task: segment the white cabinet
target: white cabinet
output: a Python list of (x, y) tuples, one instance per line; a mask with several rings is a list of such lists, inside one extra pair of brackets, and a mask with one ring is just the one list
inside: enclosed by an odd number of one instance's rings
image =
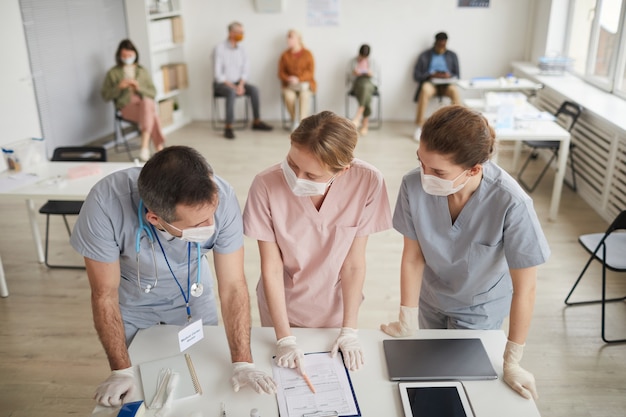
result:
[(135, 45), (139, 53), (139, 63), (150, 71), (157, 91), (156, 101), (164, 133), (168, 133), (181, 127), (190, 121), (188, 107), (188, 83), (187, 68), (184, 56), (184, 27), (180, 7), (182, 2), (178, 0), (126, 0), (125, 3), (129, 38)]

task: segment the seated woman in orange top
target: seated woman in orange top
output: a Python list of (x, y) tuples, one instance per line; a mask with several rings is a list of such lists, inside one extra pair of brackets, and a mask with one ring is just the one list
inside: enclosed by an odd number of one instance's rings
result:
[[(284, 101), (292, 122), (293, 130), (298, 126), (299, 121), (310, 115), (310, 108), (311, 94), (316, 92), (316, 83), (314, 79), (314, 58), (310, 51), (303, 46), (301, 34), (297, 31), (292, 29), (288, 31), (287, 40), (288, 49), (283, 52), (279, 61), (278, 76), (282, 83), (282, 94)], [(296, 121), (296, 113), (295, 106), (296, 98), (299, 98), (299, 119)]]

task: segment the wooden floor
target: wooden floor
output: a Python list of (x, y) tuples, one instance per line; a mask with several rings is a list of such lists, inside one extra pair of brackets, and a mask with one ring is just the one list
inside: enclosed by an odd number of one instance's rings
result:
[[(0, 300), (0, 417), (52, 417), (72, 415), (88, 416), (94, 404), (91, 398), (96, 385), (109, 375), (108, 366), (92, 324), (89, 287), (84, 271), (49, 269), (37, 263), (23, 201), (1, 201), (0, 206), (0, 252), (6, 273), (10, 296)], [(600, 340), (600, 307), (596, 305), (564, 308), (563, 300), (587, 258), (577, 239), (579, 234), (602, 231), (608, 226), (590, 207), (568, 188), (564, 189), (558, 222), (547, 222), (552, 176), (551, 172), (534, 193), (535, 205), (551, 247), (552, 255), (548, 263), (540, 268), (535, 314), (522, 365), (536, 375), (540, 397), (537, 404), (544, 417), (601, 417), (626, 415), (626, 344), (608, 346)], [(288, 133), (278, 129), (270, 133), (237, 130), (237, 140), (227, 142), (205, 122), (196, 122), (168, 136), (168, 144), (186, 144), (201, 150), (217, 172), (234, 186), (243, 208), (249, 185), (256, 173), (285, 157), (289, 145)], [(377, 328), (382, 323), (396, 318), (399, 302), (399, 267), (402, 238), (394, 230), (370, 236), (367, 252), (368, 272), (365, 287), (365, 299), (360, 312), (360, 328)], [(384, 173), (393, 209), (402, 175), (416, 166), (416, 143), (412, 140), (413, 126), (409, 123), (386, 123), (382, 130), (372, 131), (358, 142), (357, 156), (377, 166)], [(259, 260), (256, 242), (246, 239), (246, 272), (251, 294), (253, 325), (260, 325), (254, 292), (259, 274)], [(81, 263), (68, 244), (60, 219), (55, 219), (54, 255), (61, 261)], [(626, 338), (626, 303), (619, 302), (609, 308), (609, 333)], [(597, 297), (599, 293), (599, 269), (595, 268), (581, 287), (579, 297)], [(624, 278), (612, 274), (609, 289), (614, 294), (626, 294)], [(503, 148), (500, 154), (501, 166), (510, 168), (511, 151)], [(125, 154), (110, 150), (110, 160), (124, 160)], [(39, 220), (43, 236), (44, 216)], [(229, 383), (225, 374), (224, 384)]]

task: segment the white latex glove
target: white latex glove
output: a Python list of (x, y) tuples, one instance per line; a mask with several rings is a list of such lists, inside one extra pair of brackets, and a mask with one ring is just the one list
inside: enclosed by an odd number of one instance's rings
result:
[(505, 351), (503, 356), (504, 360), (503, 371), (504, 369), (504, 381), (513, 389), (526, 399), (534, 398), (536, 400), (538, 397), (534, 375), (522, 368), (519, 364), (523, 355), (523, 351), (524, 345), (517, 344), (509, 340), (506, 345)]
[(418, 328), (418, 315), (419, 307), (410, 307), (400, 306), (399, 321), (388, 323), (390, 324), (381, 324), (380, 329), (387, 334), (394, 337), (401, 337), (412, 336)]
[(238, 392), (240, 388), (249, 385), (258, 393), (264, 392), (270, 394), (276, 394), (276, 385), (272, 378), (262, 371), (256, 370), (254, 363), (242, 362), (236, 362), (231, 365), (233, 365), (233, 374), (231, 380), (232, 385), (235, 392)]
[(357, 335), (357, 330), (347, 327), (343, 327), (340, 332), (340, 333), (331, 350), (331, 357), (335, 357), (338, 351), (341, 350), (344, 358), (344, 364), (349, 370), (354, 371), (358, 370), (364, 363), (364, 356), (362, 348)]
[(132, 367), (112, 371), (109, 377), (97, 387), (94, 397), (98, 404), (105, 406), (119, 406), (127, 402), (135, 400), (134, 396), (139, 394), (139, 390), (135, 383), (134, 372)]
[(277, 340), (277, 350), (276, 361), (278, 366), (289, 368), (298, 368), (301, 374), (304, 374), (304, 352), (298, 348), (296, 342), (296, 336), (287, 336)]

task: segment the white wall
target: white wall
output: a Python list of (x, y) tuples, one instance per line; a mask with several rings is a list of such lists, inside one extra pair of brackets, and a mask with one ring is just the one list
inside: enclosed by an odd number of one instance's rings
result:
[(256, 13), (253, 0), (184, 0), (182, 4), (186, 38), (185, 51), (189, 67), (191, 116), (198, 121), (210, 118), (212, 72), (211, 53), (214, 45), (227, 37), (227, 24), (237, 19), (246, 27), (244, 43), (250, 55), (252, 66), (250, 81), (261, 88), (262, 117), (272, 120), (280, 119), (279, 83), (276, 75), (278, 58), (285, 46), (286, 31), (294, 27), (303, 33), (305, 45), (313, 52), (316, 62), (316, 78), (318, 82), (318, 110), (327, 109), (344, 114), (344, 72), (347, 60), (355, 55), (361, 43), (370, 43), (373, 55), (382, 66), (383, 113), (386, 120), (414, 120), (415, 106), (412, 100), (416, 85), (412, 79), (412, 69), (419, 53), (432, 45), (436, 31), (446, 31), (449, 36), (448, 47), (459, 55), (462, 77), (501, 76), (510, 71), (510, 62), (527, 59), (529, 37), (526, 31), (535, 0), (491, 0), (490, 8), (457, 8), (457, 0), (341, 0), (340, 25), (335, 27), (308, 27), (306, 20), (306, 0), (287, 0), (282, 13)]
[(32, 137), (41, 138), (41, 132), (30, 69), (19, 4), (19, 0), (8, 0), (0, 2), (0, 54), (3, 58), (2, 73), (0, 77), (0, 91), (2, 91), (2, 100), (0, 100), (0, 145), (5, 144)]

